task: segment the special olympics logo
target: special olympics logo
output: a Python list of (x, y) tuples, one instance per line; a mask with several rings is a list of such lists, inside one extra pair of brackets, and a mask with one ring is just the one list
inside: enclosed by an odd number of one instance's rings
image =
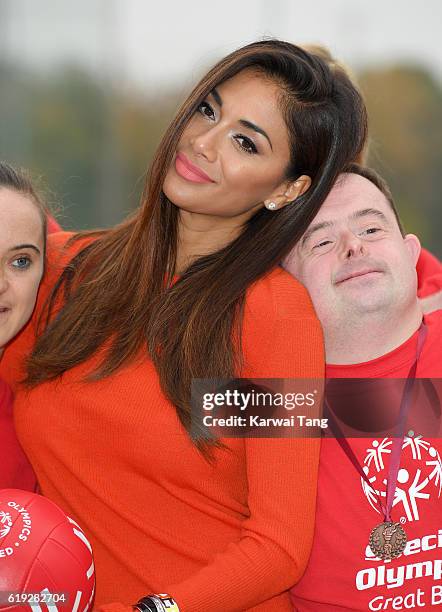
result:
[(12, 516), (15, 514), (21, 519), (21, 531), (16, 530), (14, 542), (10, 541), (4, 551), (8, 557), (14, 554), (15, 549), (21, 546), (27, 542), (32, 531), (32, 521), (29, 512), (19, 504), (14, 501), (10, 501), (6, 503), (5, 509), (0, 510), (0, 540), (9, 535), (16, 519), (17, 518)]
[[(402, 463), (408, 467), (399, 469), (393, 507), (401, 504), (407, 521), (416, 521), (420, 519), (419, 508), (431, 495), (437, 493), (438, 499), (441, 495), (442, 487), (442, 460), (440, 454), (431, 444), (420, 436), (405, 438), (402, 447)], [(385, 438), (381, 441), (374, 439), (371, 446), (366, 453), (363, 469), (368, 478), (370, 485), (361, 477), (361, 483), (364, 494), (372, 507), (380, 514), (380, 509), (378, 501), (379, 497), (385, 498), (389, 464), (393, 439)]]
[(4, 538), (9, 532), (13, 524), (13, 522), (11, 516), (9, 512), (0, 511), (0, 539)]

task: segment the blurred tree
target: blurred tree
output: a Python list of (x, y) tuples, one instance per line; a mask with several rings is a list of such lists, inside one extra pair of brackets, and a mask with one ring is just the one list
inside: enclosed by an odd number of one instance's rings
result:
[(410, 66), (397, 66), (380, 70), (371, 69), (360, 74), (360, 83), (366, 98), (369, 113), (371, 140), (369, 163), (379, 170), (389, 183), (407, 230), (416, 233), (431, 250), (442, 257), (442, 177), (441, 173), (442, 159), (442, 92), (440, 84), (425, 70)]
[[(163, 132), (176, 109), (179, 96), (174, 92), (149, 97), (138, 92), (120, 89), (101, 76), (99, 80), (85, 71), (72, 66), (48, 75), (30, 73), (9, 64), (4, 59), (0, 61), (0, 158), (22, 165), (43, 176), (65, 211), (60, 220), (64, 226), (78, 229), (114, 225), (138, 204), (145, 172)], [(378, 169), (390, 184), (407, 229), (418, 234), (426, 246), (442, 258), (442, 207), (439, 202), (442, 189), (442, 93), (440, 85), (423, 69), (406, 66), (367, 70), (360, 75), (360, 83), (367, 100), (370, 119), (371, 145), (369, 163)]]
[(47, 177), (51, 186), (61, 198), (68, 220), (71, 215), (76, 227), (96, 226), (101, 224), (97, 203), (99, 199), (99, 172), (106, 127), (105, 94), (87, 75), (75, 69), (69, 69), (45, 81), (36, 83), (32, 116), (33, 135), (32, 148), (29, 152), (32, 167)]
[(20, 72), (0, 63), (0, 77), (2, 85), (0, 100), (0, 158), (31, 169), (36, 176), (43, 176), (47, 185), (63, 211), (60, 218), (62, 225), (78, 229), (107, 226), (117, 223), (138, 203), (142, 187), (142, 178), (162, 134), (175, 109), (176, 99), (174, 94), (155, 101), (131, 92), (116, 92), (102, 80), (98, 83), (88, 73), (73, 67), (45, 77)]
[(0, 156), (11, 161), (20, 161), (24, 153), (30, 149), (31, 133), (30, 116), (32, 105), (32, 101), (29, 90), (30, 81), (27, 74), (17, 70), (8, 62), (2, 61), (0, 65), (0, 81), (1, 85), (0, 96)]

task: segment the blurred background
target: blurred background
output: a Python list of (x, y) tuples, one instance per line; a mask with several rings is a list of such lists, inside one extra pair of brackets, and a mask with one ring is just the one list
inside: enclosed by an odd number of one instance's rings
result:
[(417, 233), (425, 246), (442, 258), (442, 172), (442, 41), (440, 34), (442, 3), (438, 0), (393, 0), (385, 1), (317, 0), (305, 4), (294, 0), (225, 0), (221, 2), (165, 0), (161, 2), (145, 0), (0, 0), (0, 158), (30, 168), (44, 186), (50, 203), (61, 209), (58, 219), (65, 228), (79, 229), (113, 225), (138, 205), (145, 172), (164, 129), (184, 97), (207, 68), (232, 49), (264, 36), (276, 36), (298, 44), (313, 43), (327, 45), (335, 56), (351, 69), (366, 97), (369, 112), (371, 140), (369, 163), (379, 170), (390, 183), (407, 230)]

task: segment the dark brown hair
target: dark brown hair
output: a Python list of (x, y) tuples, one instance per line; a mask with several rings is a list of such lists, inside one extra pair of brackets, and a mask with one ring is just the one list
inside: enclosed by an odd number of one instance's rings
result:
[[(349, 80), (357, 87), (356, 77), (348, 66), (343, 63), (332, 56), (328, 48), (318, 44), (308, 44), (303, 45), (303, 49), (313, 54), (318, 56), (327, 63), (327, 64), (332, 71), (339, 71), (346, 74)], [(365, 164), (368, 156), (369, 142), (368, 136), (363, 147), (357, 156), (353, 161), (361, 165)]]
[(373, 169), (356, 163), (351, 163), (345, 170), (346, 173), (353, 173), (362, 176), (374, 184), (381, 192), (385, 197), (389, 205), (393, 212), (400, 230), (403, 237), (405, 236), (405, 231), (404, 229), (390, 189), (385, 179), (377, 172)]
[[(230, 378), (241, 371), (242, 358), (241, 343), (242, 309), (247, 288), (279, 263), (303, 234), (344, 167), (359, 156), (365, 144), (367, 132), (366, 110), (361, 96), (344, 71), (333, 69), (321, 58), (287, 42), (266, 40), (247, 45), (222, 59), (196, 86), (165, 133), (149, 171), (139, 212), (114, 229), (75, 236), (71, 243), (88, 237), (94, 240), (82, 248), (63, 271), (48, 303), (45, 331), (38, 340), (28, 364), (27, 384), (33, 385), (52, 379), (92, 356), (106, 342), (106, 352), (97, 369), (90, 373), (89, 379), (106, 378), (145, 350), (154, 363), (164, 392), (176, 408), (178, 417), (188, 431), (190, 426), (190, 391), (192, 378)], [(247, 223), (240, 235), (221, 250), (199, 258), (188, 267), (175, 284), (165, 281), (172, 278), (176, 266), (178, 208), (165, 197), (162, 186), (184, 128), (201, 103), (215, 87), (246, 68), (256, 68), (281, 86), (281, 107), (289, 134), (291, 157), (285, 176), (293, 180), (303, 174), (311, 176), (311, 188), (293, 203), (276, 212), (260, 209)], [(61, 289), (65, 300), (63, 308), (54, 316), (50, 316)]]
[(16, 168), (4, 161), (0, 161), (0, 188), (10, 189), (27, 197), (35, 204), (40, 214), (42, 225), (44, 248), (44, 253), (46, 249), (47, 219), (48, 209), (41, 196), (35, 188), (28, 172), (23, 169)]

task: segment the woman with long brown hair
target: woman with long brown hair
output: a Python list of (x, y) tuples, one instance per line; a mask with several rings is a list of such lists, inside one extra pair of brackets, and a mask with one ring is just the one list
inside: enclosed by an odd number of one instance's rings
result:
[[(24, 375), (24, 386), (17, 386), (16, 423), (18, 434), (38, 476), (42, 491), (79, 521), (94, 547), (97, 581), (96, 605), (103, 610), (125, 609), (145, 594), (168, 592), (175, 601), (162, 602), (158, 596), (146, 597), (139, 603), (140, 610), (178, 609), (182, 612), (291, 609), (287, 591), (303, 573), (310, 550), (314, 521), (316, 477), (319, 451), (317, 440), (271, 439), (223, 439), (220, 443), (191, 438), (191, 381), (196, 378), (315, 378), (323, 376), (322, 333), (305, 290), (278, 266), (308, 226), (342, 169), (361, 154), (366, 140), (366, 111), (360, 95), (341, 68), (329, 66), (323, 58), (284, 41), (268, 40), (244, 46), (219, 62), (196, 86), (169, 127), (152, 162), (139, 211), (113, 230), (59, 236), (51, 242), (50, 260), (36, 320), (6, 352), (2, 368), (11, 382)], [(22, 357), (31, 354), (23, 368)]]

